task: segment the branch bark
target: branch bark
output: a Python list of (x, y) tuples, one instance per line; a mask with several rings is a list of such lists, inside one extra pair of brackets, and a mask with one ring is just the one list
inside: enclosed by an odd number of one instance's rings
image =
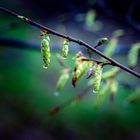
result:
[(116, 66), (129, 73), (139, 78), (140, 78), (140, 74), (125, 66), (121, 64), (115, 60), (105, 55), (94, 47), (81, 40), (77, 39), (67, 35), (57, 32), (53, 30), (38, 23), (30, 19), (20, 15), (5, 8), (1, 7), (0, 6), (0, 11), (2, 11), (19, 19), (26, 23), (39, 28), (43, 30), (47, 31), (48, 34), (50, 34), (58, 36), (62, 38), (68, 39), (68, 40), (79, 44), (80, 45), (81, 45), (91, 50), (102, 57), (109, 61), (113, 66)]

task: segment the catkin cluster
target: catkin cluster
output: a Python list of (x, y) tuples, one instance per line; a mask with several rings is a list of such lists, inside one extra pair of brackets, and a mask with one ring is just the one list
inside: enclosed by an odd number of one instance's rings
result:
[[(41, 35), (43, 38), (41, 42), (41, 51), (43, 58), (44, 65), (43, 66), (45, 69), (48, 68), (48, 67), (50, 64), (51, 53), (50, 52), (50, 38), (48, 34), (47, 35), (46, 31), (42, 31), (42, 34)], [(65, 59), (68, 55), (69, 51), (69, 44), (70, 44), (69, 40), (64, 40), (62, 46), (62, 54)]]
[[(101, 80), (104, 76), (104, 79), (113, 75), (119, 70), (117, 69), (116, 68), (113, 72), (104, 74), (102, 78), (102, 65), (96, 62), (88, 61), (84, 61), (82, 60), (86, 58), (85, 55), (84, 57), (82, 52), (78, 52), (75, 57), (75, 65), (73, 73), (72, 81), (72, 85), (75, 87), (76, 86), (76, 82), (81, 78), (86, 71), (87, 71), (87, 78), (93, 77), (92, 83), (93, 87), (93, 92), (98, 93), (100, 90)], [(43, 38), (41, 42), (41, 52), (43, 57), (44, 65), (43, 67), (47, 69), (50, 64), (50, 59), (51, 55), (50, 50), (50, 40), (49, 35), (45, 32), (43, 32)], [(59, 79), (58, 80), (57, 84), (56, 89), (58, 92), (61, 91), (64, 86), (66, 82), (69, 78), (69, 71), (68, 69), (64, 69)], [(65, 59), (68, 56), (69, 50), (70, 41), (66, 39), (63, 41), (62, 48), (62, 55)], [(97, 46), (104, 44), (108, 39), (106, 38), (101, 38), (97, 44)]]

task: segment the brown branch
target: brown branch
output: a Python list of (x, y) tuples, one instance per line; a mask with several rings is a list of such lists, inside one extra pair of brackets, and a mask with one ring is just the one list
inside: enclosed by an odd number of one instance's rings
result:
[(49, 114), (52, 115), (56, 114), (57, 113), (61, 110), (63, 109), (75, 101), (79, 101), (88, 94), (91, 87), (92, 86), (90, 86), (86, 87), (83, 91), (82, 89), (82, 92), (81, 92), (74, 97), (68, 100), (63, 103), (51, 108), (49, 111)]
[(139, 78), (140, 78), (140, 74), (125, 66), (121, 64), (115, 60), (105, 55), (101, 52), (95, 48), (83, 41), (72, 37), (61, 33), (55, 31), (40, 24), (36, 22), (31, 20), (31, 19), (25, 17), (13, 12), (2, 7), (0, 7), (0, 10), (10, 15), (14, 16), (23, 21), (26, 23), (39, 28), (43, 30), (47, 31), (48, 34), (50, 34), (58, 36), (69, 40), (70, 41), (77, 43), (80, 45), (82, 45), (88, 49), (92, 50), (94, 52), (107, 60), (114, 66), (116, 66), (133, 75)]

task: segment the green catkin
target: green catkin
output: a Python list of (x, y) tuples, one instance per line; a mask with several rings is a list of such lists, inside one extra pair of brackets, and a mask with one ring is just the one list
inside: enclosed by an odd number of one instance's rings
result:
[(60, 76), (58, 81), (57, 84), (56, 88), (57, 92), (60, 92), (63, 88), (69, 78), (69, 69), (65, 68), (62, 72), (61, 76)]
[(47, 34), (43, 36), (43, 40), (41, 42), (41, 51), (43, 58), (44, 63), (43, 68), (46, 68), (44, 69), (48, 68), (49, 64), (50, 66), (50, 59), (51, 55), (50, 50), (50, 39), (48, 34)]
[(140, 50), (140, 43), (136, 43), (135, 45), (134, 43), (128, 54), (128, 61), (130, 66), (135, 66), (137, 63), (138, 58), (138, 54)]
[(95, 66), (94, 72), (95, 70), (95, 74), (92, 76), (94, 76), (93, 85), (94, 90), (93, 91), (94, 93), (98, 93), (100, 89), (100, 87), (102, 76), (102, 66), (98, 64)]
[(66, 57), (68, 56), (69, 50), (69, 44), (70, 44), (69, 40), (64, 40), (63, 42), (62, 49), (62, 53), (63, 57), (67, 58)]

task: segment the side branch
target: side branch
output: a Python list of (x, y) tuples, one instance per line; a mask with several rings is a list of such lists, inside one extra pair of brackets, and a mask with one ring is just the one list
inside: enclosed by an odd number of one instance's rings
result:
[(55, 31), (40, 24), (34, 21), (33, 21), (30, 19), (23, 16), (19, 15), (18, 14), (6, 9), (2, 7), (0, 7), (0, 10), (10, 15), (14, 16), (23, 21), (26, 23), (39, 28), (48, 32), (48, 34), (50, 34), (58, 36), (69, 40), (70, 41), (77, 43), (80, 45), (82, 45), (87, 48), (91, 50), (107, 60), (114, 66), (116, 66), (129, 73), (130, 73), (135, 76), (139, 78), (140, 78), (140, 74), (125, 66), (121, 64), (115, 60), (103, 54), (103, 53), (96, 49), (96, 47), (93, 47), (85, 42), (81, 40), (66, 35)]
[(86, 87), (86, 88), (82, 90), (83, 91), (77, 94), (77, 95), (72, 98), (68, 100), (63, 103), (51, 108), (49, 111), (49, 114), (52, 115), (53, 115), (57, 113), (61, 110), (66, 107), (72, 103), (76, 101), (79, 101), (88, 94), (91, 88), (91, 86), (90, 86)]

